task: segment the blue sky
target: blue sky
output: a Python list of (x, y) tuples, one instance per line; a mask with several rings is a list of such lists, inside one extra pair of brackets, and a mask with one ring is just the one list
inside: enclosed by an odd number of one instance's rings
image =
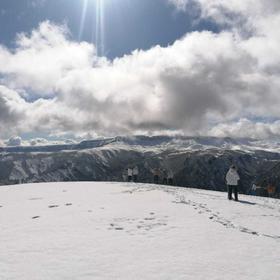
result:
[[(0, 4), (0, 145), (19, 142), (21, 136), (28, 143), (47, 143), (51, 140), (65, 138), (80, 139), (104, 136), (147, 134), (176, 134), (227, 137), (280, 138), (280, 67), (280, 38), (279, 34), (280, 18), (280, 0), (91, 0), (2, 0)], [(33, 141), (32, 138), (47, 138)]]
[[(190, 9), (188, 13), (175, 11), (173, 7), (166, 0), (107, 0), (103, 2), (105, 6), (104, 13), (104, 17), (105, 55), (110, 58), (120, 57), (136, 49), (148, 49), (155, 45), (167, 46), (183, 36), (188, 32), (196, 30), (210, 30), (215, 32), (220, 28), (213, 21), (207, 20), (198, 20), (198, 14), (195, 8)], [(0, 6), (1, 13), (0, 20), (0, 43), (10, 47), (13, 46), (15, 35), (20, 32), (28, 32), (32, 29), (37, 27), (39, 23), (45, 20), (49, 20), (58, 23), (67, 23), (74, 40), (79, 40), (80, 29), (84, 0), (49, 0), (45, 1), (39, 0), (2, 0)], [(89, 0), (81, 40), (95, 43), (96, 34), (96, 0)]]

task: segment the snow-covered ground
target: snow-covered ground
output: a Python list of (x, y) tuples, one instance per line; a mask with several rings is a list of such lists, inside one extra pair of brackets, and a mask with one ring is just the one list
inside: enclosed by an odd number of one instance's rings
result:
[(188, 279), (196, 280), (231, 279), (278, 280), (280, 276), (280, 201), (267, 198), (240, 196), (240, 202), (228, 201), (225, 193), (140, 184), (110, 183), (55, 183), (51, 184), (35, 184), (4, 187), (0, 187), (0, 280), (54, 280), (71, 279), (75, 280), (134, 279), (148, 280), (159, 279), (173, 280)]

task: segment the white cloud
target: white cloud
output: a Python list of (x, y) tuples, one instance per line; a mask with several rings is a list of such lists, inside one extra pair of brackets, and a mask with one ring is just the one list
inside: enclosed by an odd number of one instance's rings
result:
[(94, 55), (94, 47), (87, 43), (76, 43), (67, 39), (69, 35), (66, 26), (57, 26), (47, 21), (40, 24), (39, 28), (32, 31), (31, 35), (25, 34), (19, 34), (16, 41), (17, 47), (14, 51), (10, 51), (0, 46), (0, 72), (5, 75), (4, 80), (5, 84), (12, 88), (26, 88), (39, 95), (49, 95), (55, 91), (55, 87), (57, 82), (74, 69), (84, 69), (92, 66)]
[(42, 146), (50, 144), (51, 143), (47, 140), (43, 138), (34, 138), (36, 139), (32, 139), (30, 140), (30, 144), (31, 146), (35, 146), (39, 145), (37, 146)]
[(230, 12), (233, 13), (240, 13), (248, 15), (257, 17), (260, 15), (270, 15), (275, 12), (279, 11), (280, 7), (280, 4), (278, 0), (237, 0), (233, 1), (223, 0), (167, 0), (177, 8), (184, 10), (188, 4), (194, 3), (198, 3), (202, 11), (202, 15), (211, 16), (219, 14), (225, 14), (222, 16), (226, 16), (226, 13)]
[(212, 128), (209, 134), (214, 136), (221, 137), (239, 137), (266, 138), (271, 139), (275, 138), (279, 138), (280, 130), (280, 121), (275, 121), (270, 123), (260, 122), (254, 122), (247, 119), (240, 119), (238, 122), (224, 123), (218, 125)]
[(21, 146), (22, 142), (22, 141), (21, 137), (17, 136), (13, 136), (15, 137), (11, 137), (7, 142), (6, 145), (9, 146)]
[[(279, 105), (280, 73), (279, 63), (280, 59), (280, 37), (276, 29), (280, 21), (280, 15), (276, 1), (269, 0), (271, 7), (262, 11), (264, 1), (256, 0), (253, 12), (248, 9), (251, 0), (235, 1), (211, 1), (197, 0), (203, 7), (205, 15), (214, 18), (220, 22), (225, 10), (248, 16), (255, 30), (248, 38), (232, 29), (216, 34), (209, 32), (192, 32), (166, 48), (157, 46), (146, 51), (136, 50), (132, 54), (110, 61), (105, 58), (96, 57), (95, 47), (87, 43), (77, 43), (72, 40), (66, 26), (58, 26), (49, 22), (44, 22), (30, 34), (20, 34), (17, 39), (17, 47), (13, 50), (8, 50), (4, 46), (0, 47), (0, 123), (0, 137), (7, 137), (25, 132), (41, 132), (60, 135), (70, 133), (81, 135), (87, 133), (103, 135), (129, 134), (156, 131), (183, 131), (187, 134), (207, 134), (239, 136), (244, 134), (244, 127), (248, 128), (246, 133), (258, 137), (280, 136), (280, 129), (277, 122), (268, 124), (249, 121), (258, 118), (280, 119)], [(184, 6), (184, 2), (180, 1), (179, 5)], [(219, 17), (213, 16), (219, 13)]]
[(43, 138), (35, 138), (28, 141), (25, 141), (25, 145), (28, 146), (38, 146), (55, 145), (71, 144), (75, 144), (76, 142), (76, 141), (68, 139), (64, 140), (50, 140)]
[(18, 93), (0, 85), (0, 137), (8, 137), (15, 134), (19, 131), (19, 127), (24, 126), (24, 120), (26, 117), (26, 112), (28, 108), (27, 103), (20, 97)]
[(39, 7), (41, 8), (42, 7), (46, 4), (46, 0), (30, 0), (29, 3), (30, 6), (34, 8)]

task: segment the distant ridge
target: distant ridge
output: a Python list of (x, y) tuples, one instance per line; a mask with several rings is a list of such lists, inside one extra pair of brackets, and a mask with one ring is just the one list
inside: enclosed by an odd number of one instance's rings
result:
[(241, 150), (245, 148), (248, 149), (262, 149), (271, 148), (267, 142), (263, 146), (258, 140), (247, 138), (235, 138), (225, 137), (221, 138), (217, 137), (201, 137), (179, 136), (142, 136), (120, 136), (108, 138), (91, 140), (86, 140), (76, 144), (40, 145), (42, 146), (26, 146), (0, 147), (0, 152), (15, 153), (49, 152), (53, 152), (90, 149), (102, 147), (114, 143), (120, 143), (125, 145), (134, 146), (154, 147), (164, 145), (169, 145), (175, 147), (194, 149), (196, 150), (208, 148), (239, 149), (239, 146)]

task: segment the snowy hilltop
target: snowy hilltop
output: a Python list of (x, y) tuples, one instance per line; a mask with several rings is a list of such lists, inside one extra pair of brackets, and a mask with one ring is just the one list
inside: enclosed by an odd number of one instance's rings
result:
[(0, 187), (0, 279), (19, 280), (29, 280), (33, 279), (48, 280), (74, 279), (85, 280), (137, 279), (146, 280), (168, 280), (172, 279), (193, 280), (217, 279), (237, 280), (278, 280), (280, 273), (280, 201), (274, 199), (241, 195), (240, 202), (227, 201), (224, 193), (145, 184), (121, 183), (50, 183)]

